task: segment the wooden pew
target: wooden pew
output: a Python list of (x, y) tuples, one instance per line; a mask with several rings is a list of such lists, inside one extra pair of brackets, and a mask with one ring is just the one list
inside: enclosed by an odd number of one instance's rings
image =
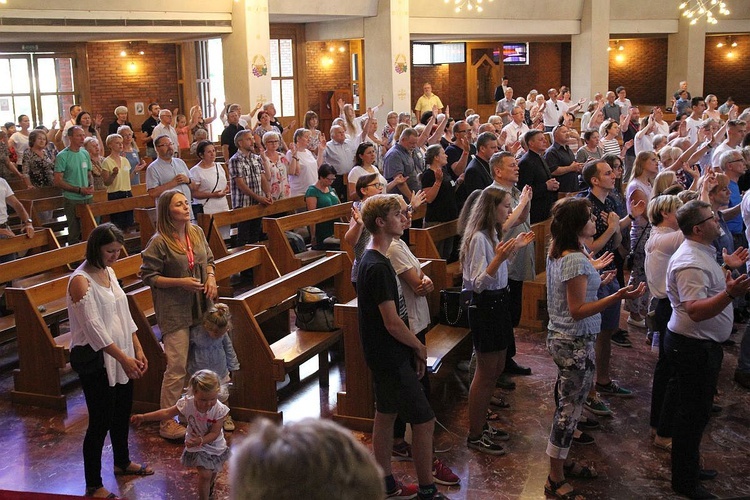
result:
[(228, 255), (233, 251), (237, 251), (240, 248), (229, 249), (221, 235), (220, 228), (242, 222), (298, 210), (306, 208), (304, 196), (297, 196), (284, 199), (275, 202), (271, 205), (255, 205), (212, 214), (199, 214), (197, 218), (198, 224), (202, 227), (215, 258), (219, 258)]
[(26, 199), (28, 200), (40, 198), (56, 197), (61, 195), (61, 191), (59, 188), (52, 186), (45, 186), (43, 187), (37, 187), (28, 189), (14, 190), (14, 194), (18, 200), (22, 200)]
[[(160, 393), (163, 376), (166, 366), (166, 359), (161, 342), (161, 332), (155, 322), (153, 300), (150, 287), (146, 286), (127, 293), (130, 311), (137, 326), (137, 334), (145, 355), (149, 362), (149, 368), (144, 377), (134, 382), (134, 395), (133, 412), (147, 412), (159, 409)], [(223, 280), (246, 269), (254, 268), (253, 278), (256, 284), (266, 283), (279, 276), (278, 272), (266, 248), (262, 246), (252, 246), (215, 261), (217, 280)]]
[[(17, 336), (19, 368), (14, 371), (14, 389), (11, 393), (11, 398), (14, 403), (38, 406), (61, 410), (66, 410), (66, 397), (62, 394), (60, 372), (69, 361), (70, 333), (54, 336), (49, 324), (51, 316), (67, 318), (66, 296), (69, 276), (64, 276), (26, 288), (10, 288), (6, 290), (8, 305), (13, 308), (16, 322), (25, 326)], [(113, 267), (119, 279), (134, 281), (135, 275), (125, 275), (140, 267), (140, 255), (135, 255), (117, 261)]]
[(341, 340), (342, 331), (322, 332), (304, 331), (295, 329), (276, 341), (270, 340), (263, 324), (278, 315), (289, 325), (287, 312), (293, 305), (293, 299), (300, 287), (314, 285), (333, 278), (336, 296), (339, 301), (347, 302), (355, 296), (350, 280), (351, 262), (344, 252), (329, 252), (326, 256), (306, 266), (268, 282), (234, 298), (220, 299), (229, 305), (234, 326), (232, 334), (234, 345), (241, 367), (233, 376), (234, 391), (229, 400), (233, 417), (242, 420), (248, 420), (256, 416), (264, 416), (280, 422), (284, 417), (278, 410), (276, 382), (284, 381), (286, 374), (294, 383), (300, 364), (318, 355), (319, 362), (318, 376), (320, 385), (324, 388), (328, 383), (328, 350)]
[[(77, 205), (76, 210), (81, 223), (82, 240), (87, 240), (90, 234), (97, 225), (97, 217), (109, 219), (110, 215), (122, 212), (132, 211), (137, 208), (153, 208), (153, 198), (147, 194), (143, 195), (117, 200), (106, 201), (89, 204)], [(140, 243), (140, 234), (128, 234), (128, 240), (131, 237), (137, 238)]]
[[(436, 244), (446, 239), (456, 237), (459, 233), (458, 222), (457, 219), (452, 221), (437, 224), (429, 228), (419, 228), (411, 227), (409, 230), (409, 242), (413, 252), (416, 257), (426, 259), (438, 259), (442, 258), (439, 253)], [(447, 264), (447, 280), (448, 286), (460, 286), (462, 282), (462, 273), (460, 262), (457, 261)]]
[[(64, 199), (62, 195), (43, 198), (21, 199), (20, 200), (32, 220), (33, 227), (50, 227), (54, 232), (59, 241), (63, 242), (67, 240), (68, 229), (63, 210), (64, 204)], [(102, 202), (107, 200), (107, 196), (106, 191), (95, 191), (93, 197), (92, 203)], [(52, 213), (52, 220), (44, 219), (41, 214), (47, 212)]]
[(156, 218), (156, 209), (153, 205), (148, 208), (138, 208), (134, 209), (134, 220), (138, 223), (141, 243), (141, 248), (145, 249), (149, 241), (156, 231), (155, 225), (152, 221), (151, 214)]
[[(374, 397), (371, 373), (365, 362), (359, 331), (357, 300), (355, 299), (349, 302), (337, 304), (334, 309), (337, 323), (343, 327), (346, 388), (337, 395), (337, 406), (333, 419), (348, 428), (365, 432), (371, 432), (374, 418)], [(440, 368), (443, 359), (469, 335), (469, 329), (434, 323), (425, 338), (428, 358), (428, 371), (435, 372)], [(435, 318), (438, 314), (439, 300), (439, 291), (442, 287), (440, 281), (445, 279), (445, 260), (440, 260), (422, 261), (422, 269), (435, 282), (435, 290), (431, 295), (438, 298), (428, 297), (431, 317)]]
[(327, 221), (336, 220), (349, 217), (351, 213), (352, 201), (319, 209), (312, 210), (277, 218), (263, 218), (263, 229), (268, 236), (268, 246), (272, 249), (274, 260), (283, 274), (290, 273), (311, 262), (324, 256), (326, 252), (318, 250), (310, 250), (295, 254), (285, 235), (285, 231), (291, 231), (301, 227), (308, 226)]
[(551, 219), (531, 225), (531, 229), (535, 235), (535, 276), (534, 280), (524, 282), (523, 289), (522, 311), (519, 326), (539, 331), (546, 329), (548, 319), (547, 308), (546, 261), (550, 235), (549, 231)]

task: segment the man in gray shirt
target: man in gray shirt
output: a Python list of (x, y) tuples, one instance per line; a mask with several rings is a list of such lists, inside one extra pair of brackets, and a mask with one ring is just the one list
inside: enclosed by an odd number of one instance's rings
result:
[(383, 161), (383, 169), (384, 175), (389, 183), (401, 175), (405, 180), (390, 190), (389, 193), (402, 194), (407, 202), (410, 203), (415, 193), (419, 190), (420, 184), (418, 178), (420, 166), (415, 164), (415, 158), (413, 153), (417, 146), (419, 134), (414, 128), (407, 128), (402, 133), (398, 141), (385, 155)]
[(344, 128), (338, 125), (332, 126), (330, 130), (331, 138), (326, 144), (324, 152), (324, 162), (334, 167), (336, 171), (336, 179), (332, 185), (341, 202), (347, 201), (347, 187), (344, 182), (344, 175), (348, 174), (354, 166), (356, 150), (366, 135), (366, 131), (369, 124), (369, 117), (363, 124), (363, 133), (357, 137), (351, 138), (347, 138)]
[[(158, 136), (154, 141), (154, 145), (157, 152), (158, 158), (149, 165), (146, 172), (146, 183), (148, 194), (156, 200), (165, 191), (172, 189), (176, 189), (183, 193), (189, 202), (192, 200), (191, 191), (191, 180), (188, 169), (184, 161), (174, 157), (175, 153), (175, 146), (170, 137), (166, 135)], [(194, 218), (191, 207), (191, 219)]]

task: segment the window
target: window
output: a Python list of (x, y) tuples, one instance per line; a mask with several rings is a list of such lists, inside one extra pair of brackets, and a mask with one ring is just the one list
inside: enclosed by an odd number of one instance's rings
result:
[(67, 114), (70, 106), (75, 103), (74, 58), (65, 55), (48, 53), (34, 53), (32, 54), (0, 54), (0, 122), (16, 122), (18, 116), (24, 114), (29, 116), (33, 126), (43, 124), (50, 128), (52, 123)]
[(212, 121), (208, 126), (210, 140), (218, 141), (225, 126), (219, 118), (222, 111), (223, 104), (226, 100), (224, 89), (224, 80), (223, 63), (222, 42), (220, 38), (196, 41), (197, 96), (205, 118), (213, 115), (214, 111), (212, 105), (214, 99), (216, 99), (217, 110), (216, 111), (217, 119)]
[(270, 39), (270, 70), (272, 82), (272, 92), (271, 101), (276, 105), (277, 111), (277, 117), (292, 117), (296, 115), (295, 106), (294, 59), (294, 51), (293, 40), (290, 38)]

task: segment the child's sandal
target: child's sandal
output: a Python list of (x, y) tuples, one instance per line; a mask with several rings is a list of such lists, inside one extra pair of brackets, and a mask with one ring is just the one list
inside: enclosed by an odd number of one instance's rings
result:
[(566, 493), (560, 493), (558, 490), (569, 483), (565, 480), (558, 482), (553, 482), (548, 475), (547, 482), (544, 487), (545, 494), (563, 500), (585, 500), (585, 497), (573, 489)]

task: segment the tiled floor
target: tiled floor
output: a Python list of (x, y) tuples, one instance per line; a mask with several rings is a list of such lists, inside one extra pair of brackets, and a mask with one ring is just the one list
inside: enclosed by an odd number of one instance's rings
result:
[[(549, 461), (544, 453), (552, 412), (552, 388), (556, 370), (545, 349), (543, 334), (520, 331), (518, 335), (518, 361), (533, 368), (533, 376), (516, 377), (517, 389), (505, 395), (513, 408), (500, 411), (503, 418), (499, 425), (512, 434), (505, 457), (489, 457), (465, 448), (467, 412), (467, 375), (454, 369), (456, 361), (468, 356), (468, 344), (450, 357), (433, 380), (433, 404), (442, 428), (436, 430), (436, 448), (444, 451), (437, 455), (461, 477), (461, 487), (440, 487), (453, 499), (541, 499)], [(596, 445), (573, 448), (572, 455), (594, 462), (601, 475), (597, 480), (573, 482), (588, 498), (637, 499), (675, 498), (670, 491), (669, 454), (650, 445), (648, 421), (651, 376), (657, 355), (646, 344), (642, 330), (630, 333), (635, 345), (631, 350), (613, 346), (614, 377), (635, 392), (635, 398), (611, 401), (614, 417), (602, 420), (602, 429), (594, 432)], [(81, 390), (73, 384), (68, 391), (68, 411), (64, 413), (10, 404), (9, 392), (13, 384), (10, 370), (0, 374), (0, 466), (0, 489), (82, 495), (84, 488), (81, 444), (88, 420)], [(732, 382), (738, 346), (727, 347), (719, 384), (722, 413), (712, 419), (704, 436), (702, 451), (706, 467), (719, 469), (720, 477), (705, 485), (720, 497), (750, 497), (750, 392)], [(143, 460), (156, 469), (154, 477), (117, 479), (111, 474), (111, 449), (104, 448), (104, 486), (129, 499), (194, 499), (195, 473), (180, 466), (181, 445), (161, 440), (156, 423), (131, 431), (131, 454), (134, 460)], [(288, 422), (311, 416), (330, 417), (343, 379), (337, 367), (333, 369), (329, 390), (320, 390), (314, 377), (280, 405)], [(406, 480), (415, 480), (412, 463), (393, 463), (396, 475)], [(228, 490), (226, 473), (220, 475), (216, 498), (226, 498)], [(231, 438), (236, 441), (246, 434), (247, 424), (241, 422)], [(369, 443), (369, 435), (354, 433), (361, 440)], [(732, 337), (739, 342), (743, 328)]]

